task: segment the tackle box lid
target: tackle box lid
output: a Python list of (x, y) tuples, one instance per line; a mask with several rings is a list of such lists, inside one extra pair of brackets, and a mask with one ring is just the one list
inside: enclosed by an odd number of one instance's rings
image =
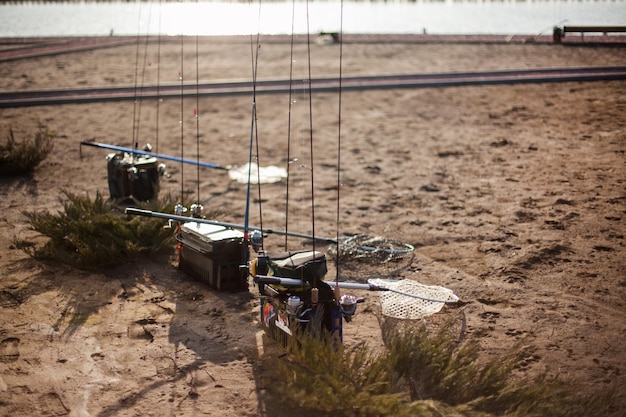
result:
[(188, 222), (181, 225), (181, 231), (184, 233), (189, 233), (194, 235), (198, 238), (207, 241), (218, 241), (232, 239), (243, 238), (244, 234), (240, 231), (222, 226), (204, 223)]

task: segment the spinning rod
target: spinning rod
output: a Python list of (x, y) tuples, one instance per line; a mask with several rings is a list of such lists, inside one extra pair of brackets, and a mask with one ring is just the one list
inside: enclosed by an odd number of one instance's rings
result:
[(414, 247), (408, 244), (404, 244), (402, 248), (397, 249), (383, 248), (374, 246), (353, 244), (341, 242), (339, 239), (326, 237), (315, 236), (307, 234), (271, 229), (218, 221), (201, 218), (197, 218), (158, 212), (130, 207), (125, 210), (126, 214), (157, 218), (184, 223), (188, 222), (192, 222), (215, 225), (241, 230), (257, 230), (262, 233), (273, 234), (296, 237), (305, 239), (350, 247), (363, 251), (372, 252), (382, 252), (394, 255), (405, 255), (413, 251)]
[(216, 164), (204, 162), (178, 157), (155, 153), (148, 151), (129, 148), (90, 141), (82, 141), (80, 145), (90, 146), (99, 148), (112, 150), (120, 152), (125, 152), (133, 154), (149, 156), (172, 161), (190, 164), (214, 169), (225, 170), (227, 171), (232, 169), (232, 166), (223, 166)]
[(260, 167), (254, 163), (245, 165), (241, 167), (235, 166), (226, 166), (184, 158), (155, 153), (147, 150), (140, 150), (90, 141), (83, 141), (80, 145), (90, 146), (122, 152), (130, 153), (134, 155), (143, 155), (178, 162), (195, 165), (199, 168), (202, 167), (228, 171), (230, 179), (240, 182), (248, 182), (248, 171), (258, 171), (257, 177), (255, 181), (266, 183), (276, 183), (287, 177), (286, 170), (274, 166), (264, 167)]

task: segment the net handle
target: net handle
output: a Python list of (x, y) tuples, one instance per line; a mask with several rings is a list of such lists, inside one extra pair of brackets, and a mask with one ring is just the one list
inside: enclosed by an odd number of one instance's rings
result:
[[(366, 284), (370, 287), (371, 290), (383, 291), (387, 291), (395, 293), (401, 295), (413, 298), (431, 302), (447, 304), (453, 304), (459, 302), (459, 297), (450, 291), (447, 300), (438, 299), (424, 296), (403, 291), (398, 290), (384, 286), (371, 283)], [(395, 284), (403, 281), (398, 280), (394, 281), (390, 280), (384, 280), (391, 284)]]
[[(451, 292), (448, 295), (449, 299), (447, 300), (436, 299), (393, 289), (383, 286), (370, 283), (338, 282), (334, 281), (323, 281), (332, 288), (337, 287), (347, 289), (356, 289), (372, 291), (387, 291), (413, 298), (436, 303), (451, 304), (458, 302), (460, 298)], [(287, 286), (302, 286), (304, 281), (294, 278), (284, 278), (272, 276), (255, 275), (254, 278), (255, 283), (280, 285)], [(386, 281), (392, 284), (401, 282), (400, 280), (396, 281), (388, 280)]]

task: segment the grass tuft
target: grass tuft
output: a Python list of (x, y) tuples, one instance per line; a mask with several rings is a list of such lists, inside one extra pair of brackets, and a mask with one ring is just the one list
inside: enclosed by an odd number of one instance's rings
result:
[[(128, 216), (107, 203), (99, 192), (93, 200), (86, 196), (79, 196), (63, 190), (60, 200), (64, 209), (56, 214), (48, 211), (36, 212), (22, 212), (28, 220), (30, 229), (35, 231), (48, 238), (44, 246), (38, 247), (30, 242), (15, 239), (14, 246), (23, 250), (37, 259), (56, 261), (87, 270), (116, 265), (155, 253), (174, 243), (172, 230), (163, 229), (163, 219)], [(173, 212), (174, 204), (170, 197), (144, 207), (156, 211)]]
[(32, 139), (16, 140), (14, 132), (12, 128), (10, 129), (5, 142), (0, 144), (0, 175), (5, 176), (21, 175), (32, 173), (35, 169), (48, 155), (53, 149), (53, 140), (54, 134), (49, 131), (43, 126), (39, 126)]
[(479, 362), (480, 347), (476, 340), (469, 340), (464, 343), (459, 343), (457, 334), (453, 331), (455, 321), (451, 320), (434, 329), (422, 324), (401, 328), (396, 321), (387, 320), (383, 322), (382, 328), (383, 336), (388, 349), (384, 359), (389, 367), (393, 369), (394, 386), (405, 389), (409, 394), (411, 401), (430, 399), (442, 400), (451, 405), (463, 404), (481, 397), (491, 397), (501, 391), (507, 385), (507, 378), (516, 364), (520, 362), (524, 355), (520, 342), (506, 354), (486, 363)]

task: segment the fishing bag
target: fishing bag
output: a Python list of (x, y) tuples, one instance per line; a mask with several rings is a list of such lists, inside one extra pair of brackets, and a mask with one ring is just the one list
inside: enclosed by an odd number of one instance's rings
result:
[[(334, 298), (333, 290), (323, 279), (327, 272), (326, 257), (324, 253), (311, 251), (294, 252), (271, 254), (264, 254), (257, 259), (256, 269), (259, 274), (274, 277), (300, 279), (303, 285), (291, 286), (276, 284), (259, 284), (259, 289), (261, 293), (260, 302), (260, 321), (269, 336), (284, 346), (295, 336), (294, 331), (305, 331), (312, 334), (321, 335), (322, 331), (326, 331), (338, 340), (342, 341), (342, 314)], [(314, 286), (318, 291), (318, 303), (313, 306), (311, 298), (311, 290)]]
[(124, 199), (132, 197), (139, 201), (147, 201), (155, 199), (158, 195), (160, 174), (157, 158), (143, 155), (137, 155), (131, 156), (131, 154), (119, 152), (107, 155), (107, 168), (109, 192), (112, 199)]
[(305, 251), (300, 251), (296, 252), (290, 252), (274, 254), (267, 254), (268, 275), (286, 278), (292, 278), (301, 279), (312, 284), (316, 280), (321, 281), (327, 273), (327, 267), (325, 254), (321, 252)]
[[(276, 296), (260, 296), (260, 323), (270, 337), (285, 347), (293, 340), (297, 341), (298, 332), (305, 332), (316, 337), (322, 337), (324, 331), (340, 343), (343, 339), (342, 329), (343, 323), (343, 317), (340, 309), (336, 303), (332, 301), (319, 302), (315, 307), (298, 296), (290, 295), (294, 293), (287, 292)], [(297, 299), (297, 304), (292, 304), (293, 297)], [(297, 294), (302, 295), (302, 293), (296, 292)]]

